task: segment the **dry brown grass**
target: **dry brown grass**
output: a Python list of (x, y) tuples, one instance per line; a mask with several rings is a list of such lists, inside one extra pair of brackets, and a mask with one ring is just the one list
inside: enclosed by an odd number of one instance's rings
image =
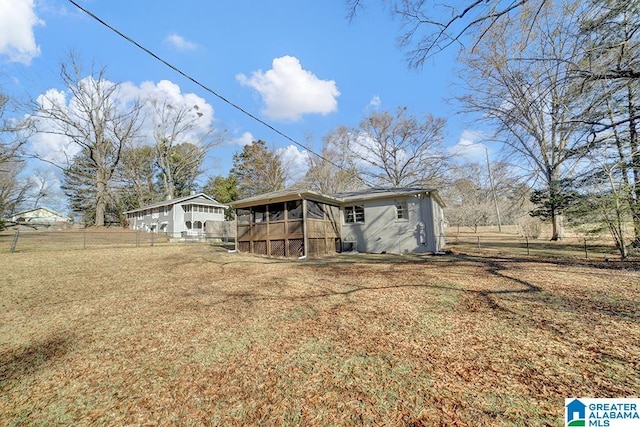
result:
[(374, 255), (351, 255), (317, 260), (283, 261), (221, 252), (207, 245), (172, 246), (6, 254), (0, 257), (0, 425), (394, 425), (417, 426), (448, 425), (562, 425), (564, 397), (637, 397), (640, 393), (640, 272), (634, 264), (608, 263), (589, 265), (550, 260), (457, 254), (437, 257)]
[(10, 252), (15, 239), (15, 252), (53, 251), (60, 250), (77, 250), (116, 247), (127, 247), (156, 246), (169, 243), (169, 237), (163, 234), (142, 232), (120, 228), (88, 228), (82, 229), (38, 230), (20, 230), (16, 239), (16, 230), (5, 230), (0, 233), (0, 253)]
[[(476, 233), (472, 228), (466, 227), (448, 229), (446, 238), (449, 250), (493, 256), (532, 256), (545, 258), (574, 259), (597, 261), (608, 260), (613, 261), (620, 260), (620, 254), (610, 235), (606, 233), (599, 235), (584, 235), (573, 229), (568, 229), (563, 240), (559, 241), (550, 241), (551, 230), (549, 225), (545, 225), (541, 236), (535, 239), (531, 238), (527, 239), (518, 233), (516, 226), (502, 226), (502, 232), (498, 231), (497, 227), (480, 227)], [(633, 261), (640, 261), (640, 253), (638, 249), (631, 248), (628, 260)], [(627, 243), (631, 242), (631, 236), (628, 236)]]

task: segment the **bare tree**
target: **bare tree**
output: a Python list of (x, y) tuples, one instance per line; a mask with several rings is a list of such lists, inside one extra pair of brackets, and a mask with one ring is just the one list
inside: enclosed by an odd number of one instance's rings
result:
[[(524, 7), (517, 19), (505, 20), (493, 24), (475, 50), (464, 57), (464, 67), (461, 78), (465, 81), (468, 94), (459, 98), (466, 112), (478, 115), (483, 123), (493, 127), (495, 140), (500, 142), (512, 161), (531, 174), (532, 184), (550, 189), (558, 182), (571, 175), (585, 154), (583, 127), (573, 119), (583, 114), (582, 96), (578, 82), (572, 78), (573, 68), (564, 58), (576, 58), (581, 47), (569, 29), (574, 28), (580, 17), (579, 3), (560, 5), (557, 9), (545, 8), (543, 12), (537, 10), (529, 11)], [(562, 211), (558, 209), (551, 212), (553, 228), (552, 240), (563, 238)], [(532, 25), (527, 19), (531, 13), (540, 15)]]
[[(166, 199), (170, 199), (176, 196), (176, 184), (178, 177), (188, 174), (199, 176), (201, 165), (208, 151), (220, 142), (215, 138), (214, 130), (210, 127), (203, 131), (201, 126), (202, 114), (198, 105), (189, 106), (172, 104), (168, 99), (150, 99), (150, 104), (152, 108), (153, 122), (153, 135), (155, 143), (156, 161), (160, 172), (162, 189)], [(183, 143), (190, 143), (189, 147), (177, 148)]]
[[(95, 189), (95, 226), (104, 226), (109, 193), (110, 182), (121, 159), (122, 150), (135, 139), (139, 126), (140, 104), (136, 101), (126, 105), (120, 104), (119, 93), (120, 86), (106, 79), (104, 68), (91, 72), (90, 76), (83, 77), (83, 72), (75, 56), (70, 55), (68, 64), (63, 62), (61, 69), (61, 79), (70, 96), (68, 105), (49, 92), (39, 98), (37, 118), (43, 132), (63, 136), (85, 153), (90, 167), (93, 171), (93, 185)], [(62, 164), (63, 168), (70, 166)]]
[(34, 209), (42, 206), (43, 202), (45, 203), (55, 201), (61, 196), (59, 189), (59, 182), (53, 171), (50, 169), (45, 169), (39, 168), (34, 170), (33, 170), (28, 179), (29, 187), (27, 198), (27, 202), (30, 203), (30, 207)]
[(342, 126), (324, 136), (320, 156), (309, 156), (309, 167), (304, 179), (305, 184), (309, 189), (318, 191), (325, 194), (331, 194), (354, 190), (364, 186), (357, 169), (354, 156), (349, 151), (350, 132), (346, 127)]
[[(589, 114), (582, 118), (593, 131), (589, 146), (604, 157), (591, 162), (597, 166), (590, 170), (596, 175), (602, 170), (620, 180), (633, 225), (634, 234), (633, 245), (640, 247), (640, 80), (640, 15), (638, 11), (639, 3), (619, 0), (609, 0), (594, 4), (586, 18), (582, 22), (581, 29), (586, 38), (584, 57), (580, 64), (579, 77), (583, 79), (583, 86), (586, 98), (590, 105)], [(619, 190), (616, 197), (623, 193)]]
[(620, 161), (616, 140), (608, 139), (590, 152), (589, 157), (591, 168), (581, 176), (579, 181), (580, 193), (579, 203), (574, 207), (572, 217), (574, 222), (590, 234), (599, 233), (605, 229), (610, 233), (622, 258), (626, 258), (629, 254), (627, 246), (632, 243), (634, 238), (632, 216), (628, 197), (629, 193), (629, 183), (623, 171), (626, 167), (624, 159)]
[(28, 193), (29, 185), (28, 181), (20, 180), (20, 174), (24, 168), (23, 149), (32, 129), (32, 123), (30, 119), (19, 119), (7, 118), (6, 114), (11, 108), (12, 99), (4, 94), (0, 93), (0, 219), (7, 213), (13, 212), (23, 204)]
[[(510, 1), (492, 0), (471, 0), (463, 2), (430, 2), (423, 0), (382, 0), (382, 3), (387, 4), (393, 14), (400, 17), (404, 27), (403, 33), (399, 39), (399, 44), (408, 51), (409, 64), (414, 67), (419, 67), (430, 57), (454, 45), (462, 45), (466, 42), (471, 47), (481, 42), (494, 25), (509, 19), (511, 15), (517, 12), (526, 5), (532, 13), (529, 20), (533, 23), (537, 19), (537, 15), (547, 6), (550, 0), (514, 0)], [(363, 9), (368, 0), (347, 0), (348, 17), (353, 20), (361, 8)]]
[(442, 147), (445, 119), (428, 114), (421, 118), (409, 114), (406, 108), (398, 108), (394, 116), (387, 112), (374, 112), (362, 120), (358, 129), (352, 130), (349, 148), (353, 156), (358, 159), (358, 166), (362, 175), (370, 178), (375, 185), (396, 187), (407, 186), (422, 186), (431, 184), (443, 175), (447, 158)]
[(122, 160), (117, 171), (117, 179), (122, 202), (125, 211), (126, 210), (138, 208), (150, 203), (161, 199), (156, 189), (156, 177), (158, 173), (155, 158), (155, 151), (154, 147), (145, 145), (140, 147), (129, 147), (122, 151)]

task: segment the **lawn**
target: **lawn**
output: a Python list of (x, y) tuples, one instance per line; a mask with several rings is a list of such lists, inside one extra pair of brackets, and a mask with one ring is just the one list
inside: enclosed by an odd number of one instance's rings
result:
[(637, 264), (461, 253), (439, 256), (347, 255), (313, 260), (289, 261), (226, 253), (210, 246), (196, 244), (1, 254), (0, 261), (0, 425), (170, 425), (193, 426), (222, 425), (310, 426), (341, 425), (422, 426), (445, 425), (530, 426), (563, 425), (565, 397), (638, 397), (640, 393), (640, 270)]

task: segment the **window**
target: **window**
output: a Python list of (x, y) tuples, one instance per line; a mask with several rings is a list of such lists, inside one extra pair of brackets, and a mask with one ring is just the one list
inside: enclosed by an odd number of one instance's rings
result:
[(344, 209), (345, 223), (365, 223), (364, 209), (364, 205), (356, 205), (354, 206), (346, 206)]
[(184, 212), (191, 212), (192, 208), (192, 206), (190, 205), (183, 205)]
[(396, 209), (397, 219), (402, 219), (407, 220), (408, 218), (408, 213), (407, 202), (408, 201), (405, 200), (401, 201), (396, 201), (395, 204)]

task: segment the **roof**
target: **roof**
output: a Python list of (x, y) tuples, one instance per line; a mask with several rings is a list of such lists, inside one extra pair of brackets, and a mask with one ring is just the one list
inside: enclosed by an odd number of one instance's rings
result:
[(42, 210), (49, 212), (53, 216), (57, 216), (63, 218), (67, 218), (66, 216), (59, 213), (49, 208), (45, 207), (40, 207), (32, 209), (16, 213), (10, 216), (14, 217), (21, 216), (25, 214)]
[(145, 210), (155, 208), (178, 204), (180, 204), (197, 199), (206, 199), (204, 200), (198, 200), (199, 204), (225, 208), (225, 209), (230, 206), (218, 202), (210, 196), (209, 196), (204, 193), (199, 193), (191, 195), (162, 201), (153, 203), (142, 207), (130, 210), (123, 212), (126, 214)]
[(332, 204), (339, 204), (339, 201), (332, 197), (312, 190), (292, 189), (287, 189), (266, 193), (232, 202), (230, 203), (231, 207), (236, 208), (259, 205), (265, 203), (275, 203), (303, 199), (319, 201)]
[(328, 195), (309, 190), (284, 190), (267, 193), (240, 200), (230, 203), (231, 207), (235, 208), (239, 208), (258, 205), (266, 203), (274, 203), (292, 200), (309, 199), (332, 204), (341, 204), (372, 200), (387, 199), (397, 197), (409, 197), (421, 194), (426, 194), (434, 198), (441, 206), (445, 206), (436, 189), (407, 187), (403, 188), (373, 188), (352, 192), (339, 193)]
[(333, 194), (332, 196), (344, 203), (363, 201), (386, 199), (398, 197), (409, 197), (421, 194), (426, 194), (433, 197), (440, 205), (445, 206), (439, 195), (438, 190), (429, 188), (413, 187), (401, 187), (397, 188), (373, 188), (352, 192), (345, 192)]

